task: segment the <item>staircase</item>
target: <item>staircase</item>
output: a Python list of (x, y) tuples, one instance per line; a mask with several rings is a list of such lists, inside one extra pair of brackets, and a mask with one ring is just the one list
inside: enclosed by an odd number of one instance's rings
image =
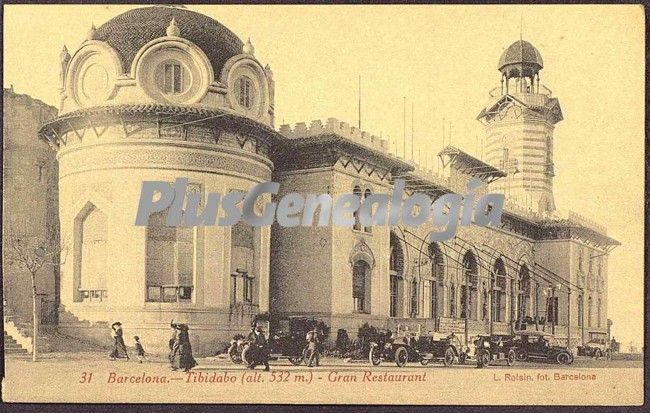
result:
[(9, 335), (7, 331), (4, 331), (4, 352), (5, 356), (17, 355), (20, 356), (24, 355), (28, 355), (28, 350), (22, 347), (22, 345), (17, 342), (11, 335)]

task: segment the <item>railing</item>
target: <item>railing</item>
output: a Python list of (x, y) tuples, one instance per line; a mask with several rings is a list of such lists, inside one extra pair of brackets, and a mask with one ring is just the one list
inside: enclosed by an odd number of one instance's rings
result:
[(147, 297), (146, 301), (151, 302), (184, 302), (191, 301), (192, 299), (193, 286), (189, 285), (160, 285), (155, 286), (149, 285), (147, 288)]

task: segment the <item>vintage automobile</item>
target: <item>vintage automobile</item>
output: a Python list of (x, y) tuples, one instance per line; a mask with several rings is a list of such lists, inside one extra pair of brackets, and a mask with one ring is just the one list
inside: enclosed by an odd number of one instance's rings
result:
[(589, 332), (589, 341), (583, 346), (579, 346), (576, 353), (580, 356), (588, 356), (597, 359), (604, 357), (608, 360), (611, 360), (612, 350), (606, 332)]
[[(263, 314), (256, 317), (253, 322), (254, 327), (261, 327), (265, 335), (268, 339), (268, 348), (269, 360), (273, 360), (286, 359), (294, 365), (299, 365), (306, 360), (306, 335), (316, 327), (325, 337), (329, 332), (325, 324), (315, 318), (295, 316), (289, 317), (276, 317)], [(246, 356), (250, 350), (250, 346), (247, 341), (242, 351), (241, 356), (242, 361), (248, 364)]]
[(419, 360), (422, 365), (426, 365), (432, 361), (442, 361), (444, 365), (448, 367), (454, 364), (455, 360), (460, 360), (463, 356), (463, 347), (457, 335), (453, 334), (428, 333), (428, 335), (420, 336), (417, 342), (417, 353), (419, 356)]
[[(496, 361), (505, 361), (508, 366), (512, 366), (516, 360), (515, 341), (515, 336), (509, 335), (480, 335), (476, 337), (475, 344), (475, 353), (474, 357), (479, 367), (487, 366)], [(479, 349), (482, 349), (480, 357), (479, 354)]]
[(514, 340), (515, 351), (517, 360), (522, 361), (537, 361), (557, 363), (567, 365), (573, 363), (574, 358), (571, 352), (565, 347), (554, 345), (554, 336), (549, 333), (541, 331), (534, 331), (523, 330), (519, 331), (515, 331), (513, 335), (517, 336)]
[(446, 367), (453, 365), (455, 360), (459, 357), (460, 343), (455, 335), (443, 335), (436, 333), (431, 333), (427, 335), (421, 335), (419, 327), (416, 332), (412, 332), (406, 329), (401, 330), (399, 324), (395, 332), (382, 334), (378, 340), (370, 343), (369, 360), (372, 365), (377, 366), (383, 361), (391, 360), (395, 362), (397, 366), (401, 367), (405, 366), (408, 362), (415, 362), (419, 361), (422, 365), (426, 365), (431, 361), (442, 361)]

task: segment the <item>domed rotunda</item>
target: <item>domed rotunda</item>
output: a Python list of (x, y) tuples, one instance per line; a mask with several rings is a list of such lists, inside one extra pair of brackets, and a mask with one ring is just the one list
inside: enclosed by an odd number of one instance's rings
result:
[(188, 178), (187, 192), (200, 194), (200, 212), (205, 205), (207, 193), (246, 191), (259, 182), (270, 181), (273, 167), (269, 152), (281, 137), (273, 128), (274, 81), (272, 71), (255, 59), (252, 43), (244, 44), (234, 33), (213, 18), (183, 8), (167, 6), (148, 6), (127, 11), (98, 27), (91, 27), (79, 49), (70, 54), (65, 46), (60, 56), (60, 80), (61, 100), (59, 116), (43, 125), (40, 134), (56, 152), (59, 165), (59, 201), (62, 241), (69, 251), (61, 272), (60, 330), (102, 342), (110, 339), (108, 326), (119, 319), (128, 333), (137, 333), (150, 348), (163, 350), (167, 344), (170, 320), (191, 325), (194, 349), (202, 354), (214, 350), (217, 342), (224, 342), (235, 332), (245, 330), (256, 313), (268, 311), (269, 253), (270, 227), (253, 228), (241, 223), (228, 227), (167, 227), (165, 211), (150, 215), (148, 226), (134, 226), (144, 180), (174, 183), (177, 178)]

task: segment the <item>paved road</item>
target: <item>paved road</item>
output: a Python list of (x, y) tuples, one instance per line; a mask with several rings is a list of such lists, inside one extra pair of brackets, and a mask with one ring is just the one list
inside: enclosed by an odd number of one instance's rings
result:
[[(179, 371), (171, 371), (164, 357), (160, 356), (141, 364), (133, 360), (108, 360), (104, 353), (47, 353), (38, 363), (26, 358), (6, 358), (6, 377), (3, 394), (8, 401), (43, 401), (66, 402), (82, 401), (103, 402), (264, 402), (273, 401), (287, 403), (323, 402), (353, 403), (362, 400), (372, 403), (489, 403), (547, 403), (586, 404), (624, 398), (631, 400), (642, 393), (642, 362), (594, 360), (580, 357), (570, 366), (540, 363), (517, 363), (511, 367), (502, 365), (479, 369), (472, 365), (445, 367), (439, 362), (422, 367), (419, 363), (410, 363), (401, 369), (389, 361), (375, 367), (366, 362), (350, 363), (340, 359), (324, 358), (320, 367), (293, 366), (287, 360), (271, 361), (271, 373), (264, 373), (261, 367), (251, 371), (224, 358), (198, 358), (199, 365), (189, 375)], [(513, 399), (519, 392), (529, 394), (525, 400)], [(571, 376), (566, 380), (557, 374)]]

